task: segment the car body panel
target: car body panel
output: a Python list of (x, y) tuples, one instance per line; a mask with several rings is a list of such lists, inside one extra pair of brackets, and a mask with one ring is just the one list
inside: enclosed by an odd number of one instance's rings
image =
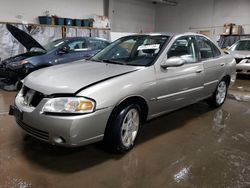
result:
[(68, 93), (75, 94), (78, 90), (101, 80), (104, 80), (118, 75), (127, 73), (138, 69), (137, 67), (116, 65), (112, 64), (100, 63), (82, 60), (82, 61), (75, 62), (70, 64), (61, 65), (50, 67), (36, 71), (27, 76), (24, 80), (26, 86), (33, 89), (45, 94), (48, 95), (59, 93)]
[[(61, 136), (68, 140), (63, 145), (70, 146), (81, 145), (102, 139), (106, 128), (107, 122), (114, 108), (130, 97), (138, 97), (146, 102), (148, 109), (147, 120), (154, 118), (163, 114), (183, 107), (212, 96), (220, 80), (227, 76), (231, 79), (230, 85), (234, 83), (236, 75), (235, 70), (235, 61), (232, 55), (226, 55), (221, 51), (220, 57), (175, 67), (162, 68), (162, 63), (168, 58), (167, 53), (176, 39), (183, 36), (196, 35), (198, 34), (189, 34), (173, 35), (151, 66), (133, 66), (116, 64), (112, 64), (101, 62), (82, 61), (69, 64), (46, 68), (32, 73), (24, 79), (24, 86), (44, 94), (43, 98), (36, 107), (26, 109), (19, 101), (22, 96), (18, 94), (15, 102), (18, 109), (24, 113), (23, 122), (38, 129), (42, 129), (46, 131), (51, 135)], [(94, 100), (96, 105), (94, 113), (73, 116), (71, 115), (50, 115), (42, 113), (42, 108), (49, 98), (64, 96), (66, 94), (70, 94), (71, 96), (84, 97)], [(53, 140), (49, 140), (47, 141), (57, 145)], [(59, 124), (63, 124), (61, 129)]]

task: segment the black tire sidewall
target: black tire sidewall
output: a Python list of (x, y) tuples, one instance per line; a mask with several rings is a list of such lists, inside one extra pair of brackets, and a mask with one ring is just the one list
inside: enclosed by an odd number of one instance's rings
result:
[[(141, 121), (141, 110), (139, 105), (135, 104), (132, 104), (120, 109), (117, 114), (115, 118), (115, 120), (112, 126), (113, 128), (113, 130), (111, 130), (113, 133), (114, 138), (114, 142), (116, 142), (116, 148), (113, 148), (119, 152), (125, 152), (133, 148), (134, 145), (138, 137), (140, 131)], [(138, 111), (139, 117), (139, 125), (137, 134), (133, 144), (129, 146), (128, 147), (124, 145), (122, 141), (121, 130), (124, 119), (125, 118), (127, 114), (131, 109), (134, 109)]]

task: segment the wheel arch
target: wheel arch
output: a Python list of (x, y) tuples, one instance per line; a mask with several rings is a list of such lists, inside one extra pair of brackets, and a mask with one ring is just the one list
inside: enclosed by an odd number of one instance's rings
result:
[(231, 77), (228, 75), (226, 75), (222, 78), (225, 79), (229, 87), (231, 81)]
[(148, 110), (148, 104), (145, 98), (141, 96), (137, 95), (132, 95), (134, 96), (129, 96), (125, 98), (124, 98), (117, 103), (112, 111), (108, 120), (108, 124), (111, 122), (109, 121), (113, 121), (113, 119), (115, 116), (119, 111), (121, 109), (131, 104), (138, 104), (140, 106), (142, 115), (142, 122), (145, 122), (147, 120)]

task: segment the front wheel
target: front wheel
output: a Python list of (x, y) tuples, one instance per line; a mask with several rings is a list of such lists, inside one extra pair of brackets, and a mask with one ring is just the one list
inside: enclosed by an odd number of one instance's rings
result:
[(212, 107), (218, 107), (222, 105), (225, 101), (227, 95), (228, 85), (226, 80), (224, 79), (222, 80), (221, 80), (217, 86), (217, 87), (214, 93), (211, 98), (210, 98), (207, 100), (208, 104)]
[(120, 109), (117, 113), (114, 114), (114, 116), (109, 123), (109, 124), (105, 133), (104, 141), (105, 141), (106, 146), (110, 149), (115, 152), (122, 153), (126, 152), (133, 148), (136, 138), (137, 138), (141, 123), (141, 111), (140, 106), (139, 106), (135, 104), (132, 104)]

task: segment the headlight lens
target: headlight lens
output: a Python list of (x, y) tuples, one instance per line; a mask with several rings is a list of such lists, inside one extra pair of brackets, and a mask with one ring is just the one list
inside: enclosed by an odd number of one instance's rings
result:
[(60, 98), (54, 98), (49, 100), (44, 106), (42, 110), (43, 112), (52, 113), (70, 113), (79, 114), (90, 113), (94, 111), (95, 107), (95, 102), (92, 100), (82, 97), (62, 97)]
[(24, 60), (23, 60), (18, 63), (21, 65), (23, 65), (28, 63), (28, 61)]
[(14, 62), (7, 64), (7, 68), (15, 69), (20, 68), (21, 68), (29, 62), (25, 60), (23, 60), (21, 61)]

